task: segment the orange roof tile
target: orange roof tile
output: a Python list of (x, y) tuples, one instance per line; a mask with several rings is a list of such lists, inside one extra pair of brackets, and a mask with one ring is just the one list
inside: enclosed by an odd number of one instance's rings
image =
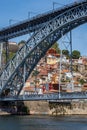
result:
[(39, 74), (39, 76), (47, 76), (48, 74), (47, 70), (41, 70)]
[(61, 73), (66, 73), (70, 71), (66, 69), (63, 69)]
[(35, 87), (32, 87), (28, 86), (30, 87), (24, 87), (23, 90), (26, 91), (34, 91)]
[(50, 48), (47, 52), (47, 54), (56, 54), (56, 50), (54, 48)]

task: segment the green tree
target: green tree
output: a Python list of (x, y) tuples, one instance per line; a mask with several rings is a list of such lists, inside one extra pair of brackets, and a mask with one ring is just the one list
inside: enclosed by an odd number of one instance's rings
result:
[(80, 79), (79, 81), (82, 86), (85, 82), (84, 79)]
[(21, 40), (18, 44), (20, 50), (20, 48), (27, 42), (25, 40)]
[(79, 59), (81, 55), (79, 51), (78, 50), (74, 50), (72, 53), (72, 58), (75, 59)]
[(69, 57), (69, 51), (67, 50), (62, 50), (62, 54), (66, 56), (68, 59)]
[(36, 76), (40, 73), (39, 72), (37, 69), (33, 71), (32, 76)]
[(10, 52), (9, 55), (9, 60), (11, 60), (15, 54), (16, 53)]
[(26, 42), (25, 40), (21, 40), (18, 44), (18, 45), (23, 44), (27, 43)]
[[(15, 54), (14, 52), (9, 52), (9, 54), (8, 61), (12, 59)], [(3, 55), (4, 63), (6, 63), (6, 53), (4, 49), (3, 51)]]
[(59, 45), (57, 42), (51, 47), (55, 49), (58, 54), (60, 54), (60, 50)]

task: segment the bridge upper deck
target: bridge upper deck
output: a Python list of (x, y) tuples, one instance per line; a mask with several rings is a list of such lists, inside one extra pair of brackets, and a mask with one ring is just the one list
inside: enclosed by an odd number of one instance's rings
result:
[(58, 15), (70, 9), (82, 4), (87, 3), (87, 0), (80, 0), (78, 1), (68, 5), (64, 5), (64, 6), (55, 10), (52, 10), (46, 13), (39, 15), (36, 16), (31, 18), (32, 19), (28, 19), (15, 24), (9, 26), (1, 29), (0, 32), (0, 41), (8, 40), (9, 39), (23, 35), (24, 35), (30, 32), (34, 32), (36, 30), (40, 27), (43, 26), (41, 25), (52, 19)]

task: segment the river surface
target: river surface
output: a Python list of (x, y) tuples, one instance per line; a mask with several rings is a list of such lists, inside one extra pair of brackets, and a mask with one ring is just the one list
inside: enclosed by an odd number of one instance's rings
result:
[(85, 116), (55, 116), (57, 117), (53, 116), (0, 116), (0, 130), (87, 130), (87, 115)]

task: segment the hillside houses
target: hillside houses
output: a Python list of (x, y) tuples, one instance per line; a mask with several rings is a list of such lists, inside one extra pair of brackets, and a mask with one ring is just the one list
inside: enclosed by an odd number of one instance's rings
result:
[[(27, 93), (38, 93), (40, 94), (45, 93), (58, 92), (59, 90), (59, 86), (61, 91), (69, 92), (76, 91), (86, 91), (87, 89), (87, 57), (81, 57), (78, 59), (72, 59), (72, 67), (73, 71), (71, 74), (70, 69), (70, 59), (67, 59), (65, 55), (63, 55), (57, 54), (55, 49), (51, 48), (47, 51), (46, 55), (40, 60), (40, 61), (31, 74), (29, 78), (26, 82), (25, 84), (22, 92)], [(9, 43), (10, 49), (10, 51), (17, 51), (19, 49), (17, 45), (14, 43)]]
[[(59, 83), (61, 83), (60, 88), (61, 91), (71, 92), (74, 91), (82, 91), (86, 90), (87, 85), (85, 84), (87, 83), (85, 74), (87, 67), (87, 59), (86, 57), (82, 57), (79, 59), (73, 59), (73, 67), (72, 65), (73, 71), (73, 75), (71, 75), (70, 68), (70, 60), (68, 59), (64, 56), (62, 56), (62, 61), (60, 57), (60, 56), (61, 55), (56, 53), (56, 50), (51, 48), (52, 49), (49, 49), (44, 58), (42, 58), (38, 64), (35, 69), (36, 71), (37, 69), (38, 73), (36, 76), (32, 77), (32, 73), (30, 77), (31, 78), (30, 83), (33, 82), (33, 86), (31, 86), (35, 94), (35, 89), (36, 91), (36, 93), (42, 94), (43, 93), (58, 92), (59, 90)], [(30, 90), (30, 86), (26, 86), (28, 87), (27, 91), (25, 86), (24, 88), (24, 92), (29, 93)], [(79, 80), (84, 80), (84, 84), (80, 82), (82, 81)], [(61, 71), (60, 68), (60, 61), (62, 62), (61, 65)], [(36, 89), (35, 88), (36, 86)]]

